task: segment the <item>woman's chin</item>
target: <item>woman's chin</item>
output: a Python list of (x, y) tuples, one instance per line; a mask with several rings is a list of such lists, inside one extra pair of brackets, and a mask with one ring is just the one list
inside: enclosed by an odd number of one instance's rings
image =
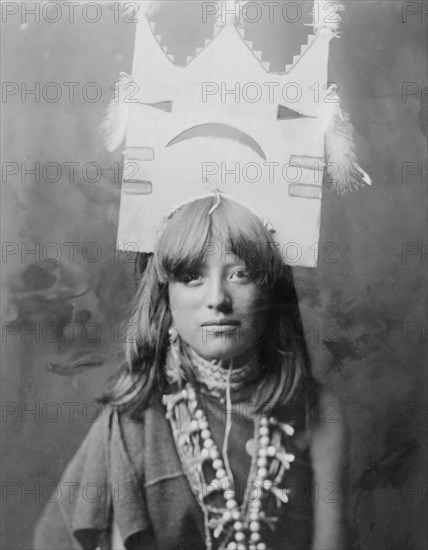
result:
[(233, 345), (226, 343), (216, 343), (208, 344), (205, 346), (201, 346), (195, 350), (200, 356), (209, 361), (228, 361), (234, 359), (236, 359), (248, 354), (248, 358), (253, 350), (253, 346), (248, 346), (244, 347)]

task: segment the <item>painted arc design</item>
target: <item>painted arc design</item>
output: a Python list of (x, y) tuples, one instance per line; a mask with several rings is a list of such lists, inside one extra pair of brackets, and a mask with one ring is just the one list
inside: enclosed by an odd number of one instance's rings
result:
[(190, 128), (184, 131), (170, 141), (166, 147), (172, 146), (189, 139), (198, 138), (213, 138), (230, 139), (238, 142), (250, 148), (264, 160), (266, 160), (266, 155), (258, 143), (250, 136), (244, 132), (238, 129), (225, 124), (213, 123), (207, 123)]

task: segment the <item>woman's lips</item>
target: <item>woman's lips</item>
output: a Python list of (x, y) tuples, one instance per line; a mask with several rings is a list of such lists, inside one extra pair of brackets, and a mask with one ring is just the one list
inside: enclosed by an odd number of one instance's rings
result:
[(206, 322), (201, 325), (204, 330), (207, 334), (212, 334), (228, 332), (236, 331), (240, 325), (240, 322), (235, 320), (224, 320), (220, 321), (210, 321)]

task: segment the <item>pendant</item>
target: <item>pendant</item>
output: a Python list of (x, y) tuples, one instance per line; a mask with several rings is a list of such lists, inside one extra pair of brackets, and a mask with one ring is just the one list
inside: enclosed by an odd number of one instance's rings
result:
[(256, 442), (254, 438), (248, 440), (245, 446), (245, 449), (247, 453), (250, 457), (253, 457), (256, 451)]

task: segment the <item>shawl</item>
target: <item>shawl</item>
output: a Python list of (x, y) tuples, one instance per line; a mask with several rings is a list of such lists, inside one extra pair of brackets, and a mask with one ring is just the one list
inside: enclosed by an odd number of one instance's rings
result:
[[(98, 421), (94, 424), (66, 470), (60, 482), (57, 501), (48, 504), (36, 530), (34, 550), (109, 550), (113, 518), (127, 550), (204, 550), (204, 522), (203, 515), (183, 471), (163, 405), (156, 401), (143, 412), (131, 417), (112, 407), (107, 407)], [(272, 550), (310, 550), (312, 534), (313, 480), (308, 448), (298, 451), (286, 485), (293, 488), (294, 496), (284, 508), (284, 514), (275, 529), (275, 544), (271, 545)]]

